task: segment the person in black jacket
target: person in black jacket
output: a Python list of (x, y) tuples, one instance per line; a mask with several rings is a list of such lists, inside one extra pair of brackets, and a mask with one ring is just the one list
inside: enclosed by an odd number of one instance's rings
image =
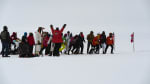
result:
[(75, 54), (83, 54), (84, 45), (83, 42), (85, 42), (84, 36), (82, 31), (81, 33), (80, 31), (80, 33), (77, 40), (76, 45), (77, 46), (78, 46), (75, 52), (77, 53)]
[(5, 27), (4, 25), (3, 30), (0, 35), (1, 37), (2, 46), (2, 50), (1, 54), (2, 52), (2, 57), (11, 57), (7, 55), (10, 53), (9, 52), (9, 48), (10, 40), (10, 32), (9, 34), (8, 29), (6, 25)]
[(26, 39), (25, 36), (22, 36), (22, 40), (20, 44), (19, 45), (19, 49), (18, 47), (19, 53), (19, 57), (31, 57), (31, 55), (29, 49), (29, 44), (28, 44)]
[(100, 37), (100, 42), (102, 47), (103, 53), (104, 54), (105, 53), (106, 43), (106, 36), (104, 31), (103, 31)]

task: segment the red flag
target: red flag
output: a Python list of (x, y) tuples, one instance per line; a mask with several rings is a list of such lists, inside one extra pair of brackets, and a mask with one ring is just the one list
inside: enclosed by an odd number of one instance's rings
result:
[(131, 35), (131, 43), (135, 42), (134, 41), (134, 31)]

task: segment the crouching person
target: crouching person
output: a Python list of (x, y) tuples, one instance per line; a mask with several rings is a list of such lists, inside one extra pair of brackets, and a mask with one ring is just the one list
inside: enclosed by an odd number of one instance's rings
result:
[(21, 43), (19, 45), (19, 49), (18, 47), (19, 53), (19, 57), (30, 57), (29, 45), (28, 45), (27, 41), (24, 37), (23, 35)]
[(106, 40), (106, 42), (107, 46), (106, 44), (105, 55), (107, 52), (107, 50), (110, 45), (111, 49), (111, 54), (113, 54), (113, 50), (114, 42), (113, 34), (111, 33), (109, 33), (109, 35)]

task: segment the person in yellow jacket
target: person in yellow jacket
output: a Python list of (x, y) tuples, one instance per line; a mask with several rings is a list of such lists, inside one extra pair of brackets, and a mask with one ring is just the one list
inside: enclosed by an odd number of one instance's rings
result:
[(87, 35), (87, 42), (88, 40), (87, 47), (87, 54), (89, 54), (89, 50), (91, 46), (92, 49), (92, 42), (94, 38), (94, 32), (92, 31), (91, 30), (90, 34)]

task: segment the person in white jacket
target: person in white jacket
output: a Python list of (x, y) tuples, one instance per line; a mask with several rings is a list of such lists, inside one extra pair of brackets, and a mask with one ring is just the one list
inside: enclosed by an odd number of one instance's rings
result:
[(39, 27), (37, 32), (35, 32), (35, 41), (36, 39), (35, 44), (35, 55), (39, 56), (39, 53), (41, 49), (42, 37), (42, 27)]
[(41, 44), (42, 36), (41, 32), (42, 34), (42, 29), (43, 28), (39, 27), (37, 32), (35, 33), (36, 39), (35, 37), (36, 41), (36, 44)]
[(65, 54), (69, 54), (68, 50), (69, 51), (70, 40), (72, 39), (69, 39), (73, 36), (72, 35), (69, 30), (68, 32), (67, 30), (66, 39), (66, 45), (65, 50)]

